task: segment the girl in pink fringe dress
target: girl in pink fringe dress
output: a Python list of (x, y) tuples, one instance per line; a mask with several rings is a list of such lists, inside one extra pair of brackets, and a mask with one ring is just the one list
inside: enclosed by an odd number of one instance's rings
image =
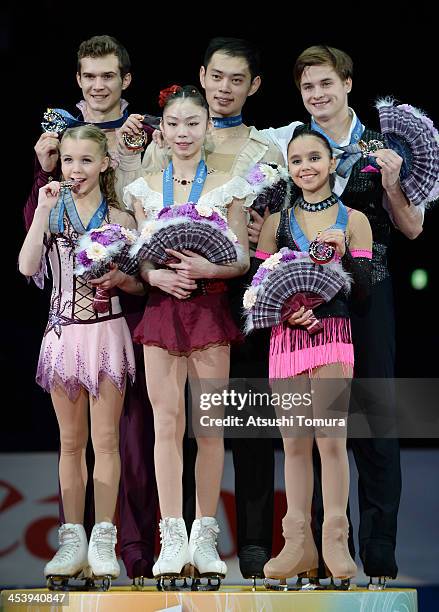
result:
[[(36, 379), (39, 384), (50, 393), (60, 429), (61, 447), (59, 473), (65, 521), (59, 530), (60, 549), (45, 568), (45, 577), (52, 582), (67, 577), (83, 577), (87, 575), (117, 577), (120, 570), (115, 554), (116, 528), (113, 524), (120, 474), (119, 439), (119, 424), (127, 378), (134, 379), (135, 366), (131, 336), (113, 288), (118, 287), (130, 293), (143, 294), (143, 284), (115, 268), (100, 278), (89, 282), (74, 274), (76, 240), (87, 230), (100, 227), (104, 223), (117, 223), (128, 228), (136, 228), (133, 217), (119, 209), (114, 190), (114, 172), (110, 165), (107, 138), (98, 127), (86, 125), (66, 130), (60, 145), (63, 177), (74, 183), (72, 190), (62, 189), (60, 182), (51, 182), (40, 189), (37, 210), (19, 256), (19, 270), (27, 276), (33, 276), (40, 287), (44, 283), (45, 254), (49, 258), (53, 279), (49, 318), (41, 348)], [(87, 476), (85, 454), (88, 437), (88, 418), (89, 411), (95, 459), (94, 476), (95, 524), (88, 546), (83, 524), (85, 492)], [(109, 310), (101, 315), (93, 309), (94, 286), (110, 291)]]
[[(332, 576), (341, 579), (345, 585), (356, 572), (356, 566), (348, 551), (348, 525), (346, 514), (349, 485), (349, 469), (346, 445), (346, 422), (349, 399), (349, 380), (352, 376), (354, 359), (347, 299), (344, 294), (339, 293), (329, 302), (310, 310), (299, 309), (285, 322), (272, 329), (269, 360), (270, 378), (274, 391), (305, 394), (312, 398), (309, 407), (304, 403), (294, 411), (294, 427), (281, 427), (285, 456), (285, 482), (288, 510), (283, 520), (284, 548), (277, 557), (270, 560), (264, 567), (265, 578), (280, 579), (284, 584), (287, 578), (306, 572), (312, 578), (318, 565), (318, 556), (311, 530), (311, 506), (313, 490), (313, 471), (312, 450), (315, 437), (321, 460), (324, 509), (323, 540), (323, 557)], [(361, 298), (367, 295), (370, 278), (372, 235), (368, 220), (363, 213), (345, 207), (331, 191), (330, 178), (336, 164), (328, 141), (317, 132), (304, 128), (296, 131), (288, 149), (289, 172), (294, 183), (302, 190), (302, 194), (292, 207), (268, 217), (263, 226), (256, 255), (260, 262), (283, 247), (306, 252), (312, 240), (333, 244), (336, 258), (353, 278), (352, 296)], [(299, 427), (299, 415), (312, 418), (310, 428)], [(306, 329), (315, 322), (316, 316), (323, 328), (313, 334)], [(336, 427), (331, 428), (325, 418), (335, 417)], [(291, 416), (291, 412), (278, 411), (284, 415)]]

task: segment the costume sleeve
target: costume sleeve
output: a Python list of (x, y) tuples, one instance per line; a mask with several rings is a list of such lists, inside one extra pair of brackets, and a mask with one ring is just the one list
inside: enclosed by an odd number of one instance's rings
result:
[(287, 125), (279, 128), (270, 128), (259, 130), (259, 133), (268, 140), (277, 146), (281, 151), (283, 155), (285, 165), (288, 165), (287, 158), (287, 151), (288, 145), (293, 135), (295, 130), (298, 126), (302, 125), (302, 122), (294, 121)]
[(372, 257), (372, 234), (370, 224), (366, 216), (362, 212), (352, 210), (350, 213), (348, 234), (345, 255), (341, 258), (341, 262), (345, 270), (351, 274), (353, 283), (352, 282), (351, 296), (353, 301), (357, 302), (365, 300), (370, 293), (371, 287)]
[[(34, 170), (34, 179), (31, 191), (26, 201), (23, 211), (25, 229), (28, 231), (32, 223), (36, 208), (37, 209), (39, 189), (45, 185), (53, 179), (53, 173), (47, 172), (42, 169), (37, 157), (35, 157)], [(56, 170), (54, 175), (58, 176), (58, 171)]]

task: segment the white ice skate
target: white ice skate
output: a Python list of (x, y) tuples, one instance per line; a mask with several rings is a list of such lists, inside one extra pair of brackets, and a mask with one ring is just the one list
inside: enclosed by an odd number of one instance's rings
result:
[(102, 578), (102, 588), (106, 591), (111, 585), (111, 578), (117, 578), (120, 573), (120, 569), (115, 552), (115, 547), (117, 540), (117, 531), (115, 526), (109, 522), (102, 522), (94, 525), (90, 539), (88, 551), (88, 561), (92, 574), (92, 578)]
[[(185, 565), (189, 563), (188, 544), (187, 533), (185, 523), (183, 518), (166, 517), (160, 521), (159, 528), (160, 528), (161, 548), (159, 556), (153, 567), (153, 577), (158, 580), (157, 587), (160, 590), (178, 590), (179, 586), (175, 583), (177, 578), (184, 578), (184, 571)], [(186, 587), (186, 581), (184, 581), (183, 587)]]
[[(189, 549), (190, 561), (195, 570), (194, 575), (195, 580), (193, 587), (199, 590), (216, 590), (220, 587), (221, 581), (225, 576), (227, 572), (227, 566), (220, 558), (217, 551), (217, 536), (219, 529), (216, 519), (212, 517), (202, 517), (199, 519), (195, 519), (192, 526), (189, 543)], [(199, 578), (208, 578), (207, 584), (202, 584)], [(210, 579), (216, 579), (213, 584)]]
[(52, 560), (47, 563), (44, 569), (44, 574), (47, 580), (47, 585), (49, 589), (68, 589), (68, 582), (69, 578), (76, 578), (81, 579), (86, 578), (88, 568), (87, 551), (88, 544), (86, 534), (83, 525), (79, 524), (66, 523), (61, 526), (58, 531), (59, 548)]

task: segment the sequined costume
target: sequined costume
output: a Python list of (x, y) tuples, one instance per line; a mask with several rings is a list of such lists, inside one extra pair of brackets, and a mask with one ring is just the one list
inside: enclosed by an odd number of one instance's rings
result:
[[(330, 363), (341, 363), (348, 367), (352, 367), (354, 362), (354, 354), (353, 349), (347, 297), (343, 292), (339, 292), (331, 301), (314, 309), (315, 316), (321, 321), (323, 328), (315, 334), (309, 334), (307, 330), (300, 326), (292, 326), (286, 322), (276, 326), (272, 330), (270, 342), (270, 351), (269, 374), (270, 379), (288, 378)], [(352, 250), (352, 254), (348, 249), (341, 260), (343, 267), (352, 274), (355, 280), (353, 284), (355, 295), (362, 299), (368, 294), (370, 282), (370, 259), (364, 257), (365, 251)], [(285, 247), (295, 250), (300, 250), (291, 232), (290, 225), (290, 210), (281, 211), (276, 236), (276, 241), (278, 249)], [(348, 216), (353, 211), (349, 209)]]
[[(393, 228), (390, 212), (386, 208), (386, 198), (382, 185), (380, 173), (362, 172), (368, 164), (367, 159), (360, 159), (353, 166), (348, 179), (337, 178), (334, 190), (346, 205), (364, 213), (370, 221), (373, 236), (372, 285), (370, 296), (361, 304), (351, 304), (350, 313), (355, 362), (354, 377), (360, 379), (393, 379), (395, 362), (395, 330), (393, 288), (387, 260), (387, 253)], [(350, 441), (359, 473), (359, 499), (360, 517), (359, 540), (360, 555), (367, 575), (396, 577), (398, 569), (395, 560), (394, 552), (396, 544), (397, 518), (401, 493), (401, 471), (398, 439), (370, 437), (366, 439), (354, 438)], [(369, 414), (379, 414), (391, 421), (396, 409), (390, 388), (388, 395), (368, 394), (368, 401), (355, 398), (355, 384), (352, 393), (352, 406), (361, 406)], [(296, 122), (285, 128), (264, 130), (263, 135), (270, 138), (283, 150), (285, 159), (288, 144), (298, 124)], [(314, 505), (315, 511), (314, 531), (317, 542), (323, 519), (323, 505), (319, 488), (316, 483)], [(362, 135), (363, 141), (382, 140), (381, 134), (366, 127)], [(357, 116), (352, 110), (352, 126)], [(319, 475), (316, 468), (315, 479)]]
[(122, 393), (128, 376), (133, 381), (136, 373), (132, 343), (128, 327), (122, 313), (118, 297), (112, 295), (108, 314), (100, 315), (93, 310), (92, 305), (94, 290), (79, 277), (75, 276), (73, 272), (75, 264), (74, 250), (78, 236), (66, 214), (64, 233), (51, 235), (47, 243), (47, 252), (53, 274), (53, 287), (51, 297), (48, 323), (44, 335), (38, 363), (36, 381), (48, 392), (58, 386), (63, 387), (71, 400), (74, 402), (83, 386), (94, 398), (99, 396), (99, 382), (107, 376)]
[[(152, 412), (146, 388), (143, 358), (143, 352), (137, 344), (134, 348), (136, 360), (136, 378), (133, 385), (127, 385), (124, 402), (124, 409), (120, 421), (121, 479), (119, 497), (119, 513), (120, 517), (119, 530), (120, 552), (129, 577), (149, 576), (153, 563), (158, 504), (153, 459), (154, 436)], [(60, 173), (59, 167), (52, 173), (43, 170), (36, 156), (35, 158), (34, 171), (34, 181), (23, 211), (24, 223), (27, 230), (30, 226), (37, 206), (39, 189)], [(121, 292), (120, 301), (131, 334), (139, 321), (144, 311), (145, 297), (131, 295)], [(94, 458), (91, 443), (87, 446), (87, 463), (88, 475), (84, 522), (86, 530), (89, 534), (94, 524), (93, 478)], [(115, 130), (105, 130), (114, 165), (118, 165), (119, 157), (116, 151)], [(81, 100), (77, 105), (85, 122), (88, 118), (85, 102)], [(122, 116), (128, 105), (127, 102), (121, 98), (120, 111)], [(61, 497), (60, 499), (60, 523), (65, 522)]]

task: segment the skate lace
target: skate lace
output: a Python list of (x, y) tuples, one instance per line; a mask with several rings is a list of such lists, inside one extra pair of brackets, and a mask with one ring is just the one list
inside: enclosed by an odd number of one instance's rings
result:
[(116, 538), (115, 531), (114, 527), (99, 527), (94, 531), (93, 538), (93, 542), (97, 555), (100, 560), (106, 560), (113, 557), (114, 553), (114, 547), (116, 543)]
[(176, 524), (165, 522), (160, 524), (160, 535), (161, 547), (160, 556), (162, 560), (168, 560), (173, 558), (176, 553), (176, 546), (180, 551), (184, 538), (184, 536)]
[(59, 548), (55, 555), (54, 560), (63, 562), (68, 561), (72, 558), (78, 549), (80, 545), (80, 540), (76, 531), (72, 528), (67, 528), (61, 527), (60, 529), (58, 538), (59, 542)]
[(199, 535), (196, 538), (196, 543), (197, 551), (209, 559), (219, 559), (219, 557), (216, 546), (217, 544), (217, 535), (219, 532), (219, 528), (216, 526), (206, 526), (204, 525), (200, 527)]

